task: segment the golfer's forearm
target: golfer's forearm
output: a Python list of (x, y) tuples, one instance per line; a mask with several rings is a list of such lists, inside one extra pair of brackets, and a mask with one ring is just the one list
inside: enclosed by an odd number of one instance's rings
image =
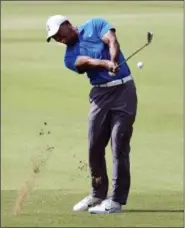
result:
[(83, 70), (84, 71), (90, 69), (103, 68), (107, 68), (107, 61), (105, 60), (95, 59), (87, 57), (79, 57), (76, 62), (76, 66), (79, 70)]
[(111, 41), (109, 44), (109, 50), (112, 63), (113, 62), (114, 62), (118, 63), (118, 59), (120, 50), (120, 48), (119, 44), (117, 40), (113, 40), (115, 41)]
[(94, 59), (89, 59), (87, 62), (87, 67), (94, 68), (106, 68), (107, 66), (106, 60)]

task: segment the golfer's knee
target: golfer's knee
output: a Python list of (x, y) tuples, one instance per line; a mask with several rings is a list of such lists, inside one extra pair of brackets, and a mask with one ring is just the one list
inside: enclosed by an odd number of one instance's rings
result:
[(119, 143), (121, 144), (114, 144), (112, 145), (112, 149), (113, 159), (119, 159), (121, 157), (125, 158), (129, 157), (130, 153), (130, 149), (131, 149), (129, 144)]

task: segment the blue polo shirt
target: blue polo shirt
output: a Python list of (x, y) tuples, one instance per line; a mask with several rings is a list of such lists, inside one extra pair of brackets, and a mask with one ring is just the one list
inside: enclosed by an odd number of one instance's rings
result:
[[(109, 47), (101, 39), (108, 31), (115, 28), (103, 19), (99, 18), (94, 18), (77, 27), (79, 34), (79, 38), (77, 42), (73, 45), (68, 45), (66, 49), (64, 60), (65, 66), (71, 70), (81, 74), (76, 67), (76, 61), (79, 56), (87, 56), (92, 58), (106, 60), (110, 60)], [(111, 76), (108, 74), (108, 70), (104, 69), (90, 69), (86, 71), (86, 73), (92, 85), (106, 83), (114, 80), (121, 79), (129, 75), (130, 75), (130, 70), (126, 62), (120, 68), (119, 72), (115, 76)], [(123, 53), (120, 50), (119, 59), (119, 63), (125, 60)]]

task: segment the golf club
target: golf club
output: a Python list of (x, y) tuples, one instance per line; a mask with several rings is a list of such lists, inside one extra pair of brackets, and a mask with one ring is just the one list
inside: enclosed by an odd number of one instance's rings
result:
[(142, 47), (138, 49), (128, 57), (122, 62), (117, 66), (119, 67), (124, 63), (130, 59), (132, 57), (143, 49), (151, 43), (153, 37), (153, 33), (152, 32), (148, 32), (147, 35), (147, 43), (142, 46)]
[[(118, 68), (126, 62), (135, 55), (151, 43), (153, 38), (153, 33), (152, 32), (148, 32), (147, 35), (147, 43), (142, 46), (142, 47), (138, 49), (124, 60), (124, 61), (119, 64), (117, 68)], [(117, 75), (115, 73), (109, 72), (110, 75)]]

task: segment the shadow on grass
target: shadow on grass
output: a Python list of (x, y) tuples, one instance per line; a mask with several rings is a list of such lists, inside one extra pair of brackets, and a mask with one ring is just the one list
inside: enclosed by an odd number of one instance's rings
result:
[(169, 209), (161, 209), (163, 210), (159, 209), (128, 209), (123, 211), (126, 213), (148, 213), (146, 212), (151, 213), (183, 213), (184, 211), (185, 210), (179, 209), (173, 209), (175, 210)]

